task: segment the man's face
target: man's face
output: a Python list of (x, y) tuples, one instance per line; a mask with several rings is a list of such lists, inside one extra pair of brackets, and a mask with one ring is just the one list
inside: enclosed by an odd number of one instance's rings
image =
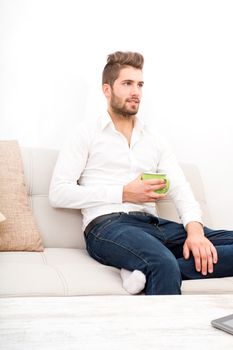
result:
[(112, 89), (110, 88), (109, 106), (113, 113), (119, 114), (125, 117), (129, 117), (135, 115), (138, 111), (141, 98), (142, 94), (143, 81), (142, 76), (142, 70), (131, 67), (128, 67), (121, 70), (119, 76), (115, 81)]

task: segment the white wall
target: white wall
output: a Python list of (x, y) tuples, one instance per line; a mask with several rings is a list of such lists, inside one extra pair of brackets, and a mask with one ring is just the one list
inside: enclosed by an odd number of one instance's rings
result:
[(233, 48), (233, 1), (218, 0), (148, 1), (128, 0), (87, 0), (83, 1), (73, 0), (0, 0), (0, 139), (18, 139), (21, 145), (49, 147), (59, 148), (68, 132), (77, 122), (85, 117), (96, 118), (106, 106), (101, 90), (101, 75), (107, 54), (117, 50), (137, 50), (144, 54), (145, 60), (144, 76), (145, 84), (141, 114), (167, 137), (174, 149), (179, 160), (197, 163), (203, 177), (207, 198), (215, 227), (233, 228), (233, 156), (232, 124), (233, 110)]

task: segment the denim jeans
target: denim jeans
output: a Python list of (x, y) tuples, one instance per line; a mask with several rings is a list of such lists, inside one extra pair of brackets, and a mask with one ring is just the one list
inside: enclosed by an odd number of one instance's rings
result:
[(136, 269), (142, 271), (146, 276), (145, 295), (164, 295), (181, 294), (181, 286), (182, 280), (195, 279), (201, 279), (233, 276), (233, 231), (219, 230), (214, 230), (204, 227), (205, 236), (213, 243), (217, 250), (218, 256), (218, 262), (214, 267), (213, 273), (208, 273), (205, 276), (196, 271), (192, 253), (188, 261), (183, 258), (183, 245), (187, 236), (183, 225), (167, 220), (161, 219), (149, 214), (144, 215), (139, 212), (133, 212), (133, 214), (121, 213), (94, 226), (85, 237), (87, 248), (89, 255), (99, 262), (106, 265), (127, 269), (132, 271)]

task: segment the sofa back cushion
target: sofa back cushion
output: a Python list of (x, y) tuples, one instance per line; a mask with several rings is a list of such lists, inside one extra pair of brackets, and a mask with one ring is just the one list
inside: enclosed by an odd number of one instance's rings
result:
[[(60, 209), (52, 208), (49, 202), (48, 197), (50, 182), (58, 154), (57, 150), (38, 148), (22, 148), (22, 156), (23, 160), (26, 185), (30, 202), (36, 221), (41, 233), (45, 247), (85, 248), (85, 242), (82, 230), (82, 219), (80, 210), (68, 209)], [(206, 204), (201, 178), (198, 170), (196, 166), (191, 164), (181, 164), (185, 174), (194, 192), (196, 198), (199, 202), (203, 210), (205, 223), (210, 223), (210, 220)], [(160, 217), (166, 218), (179, 221), (178, 213), (169, 198), (158, 203), (158, 210)]]
[(34, 216), (43, 238), (44, 247), (85, 248), (85, 244), (83, 234), (81, 229), (82, 221), (80, 210), (62, 209), (52, 208), (49, 202), (48, 195), (51, 178), (58, 154), (58, 150), (38, 148), (26, 148), (22, 148), (22, 157), (24, 166), (25, 180), (30, 203)]

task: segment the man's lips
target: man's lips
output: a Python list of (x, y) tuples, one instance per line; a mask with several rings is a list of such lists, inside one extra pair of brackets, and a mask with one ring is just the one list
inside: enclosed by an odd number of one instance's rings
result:
[(128, 102), (140, 103), (140, 100), (138, 99), (127, 99), (127, 103)]

